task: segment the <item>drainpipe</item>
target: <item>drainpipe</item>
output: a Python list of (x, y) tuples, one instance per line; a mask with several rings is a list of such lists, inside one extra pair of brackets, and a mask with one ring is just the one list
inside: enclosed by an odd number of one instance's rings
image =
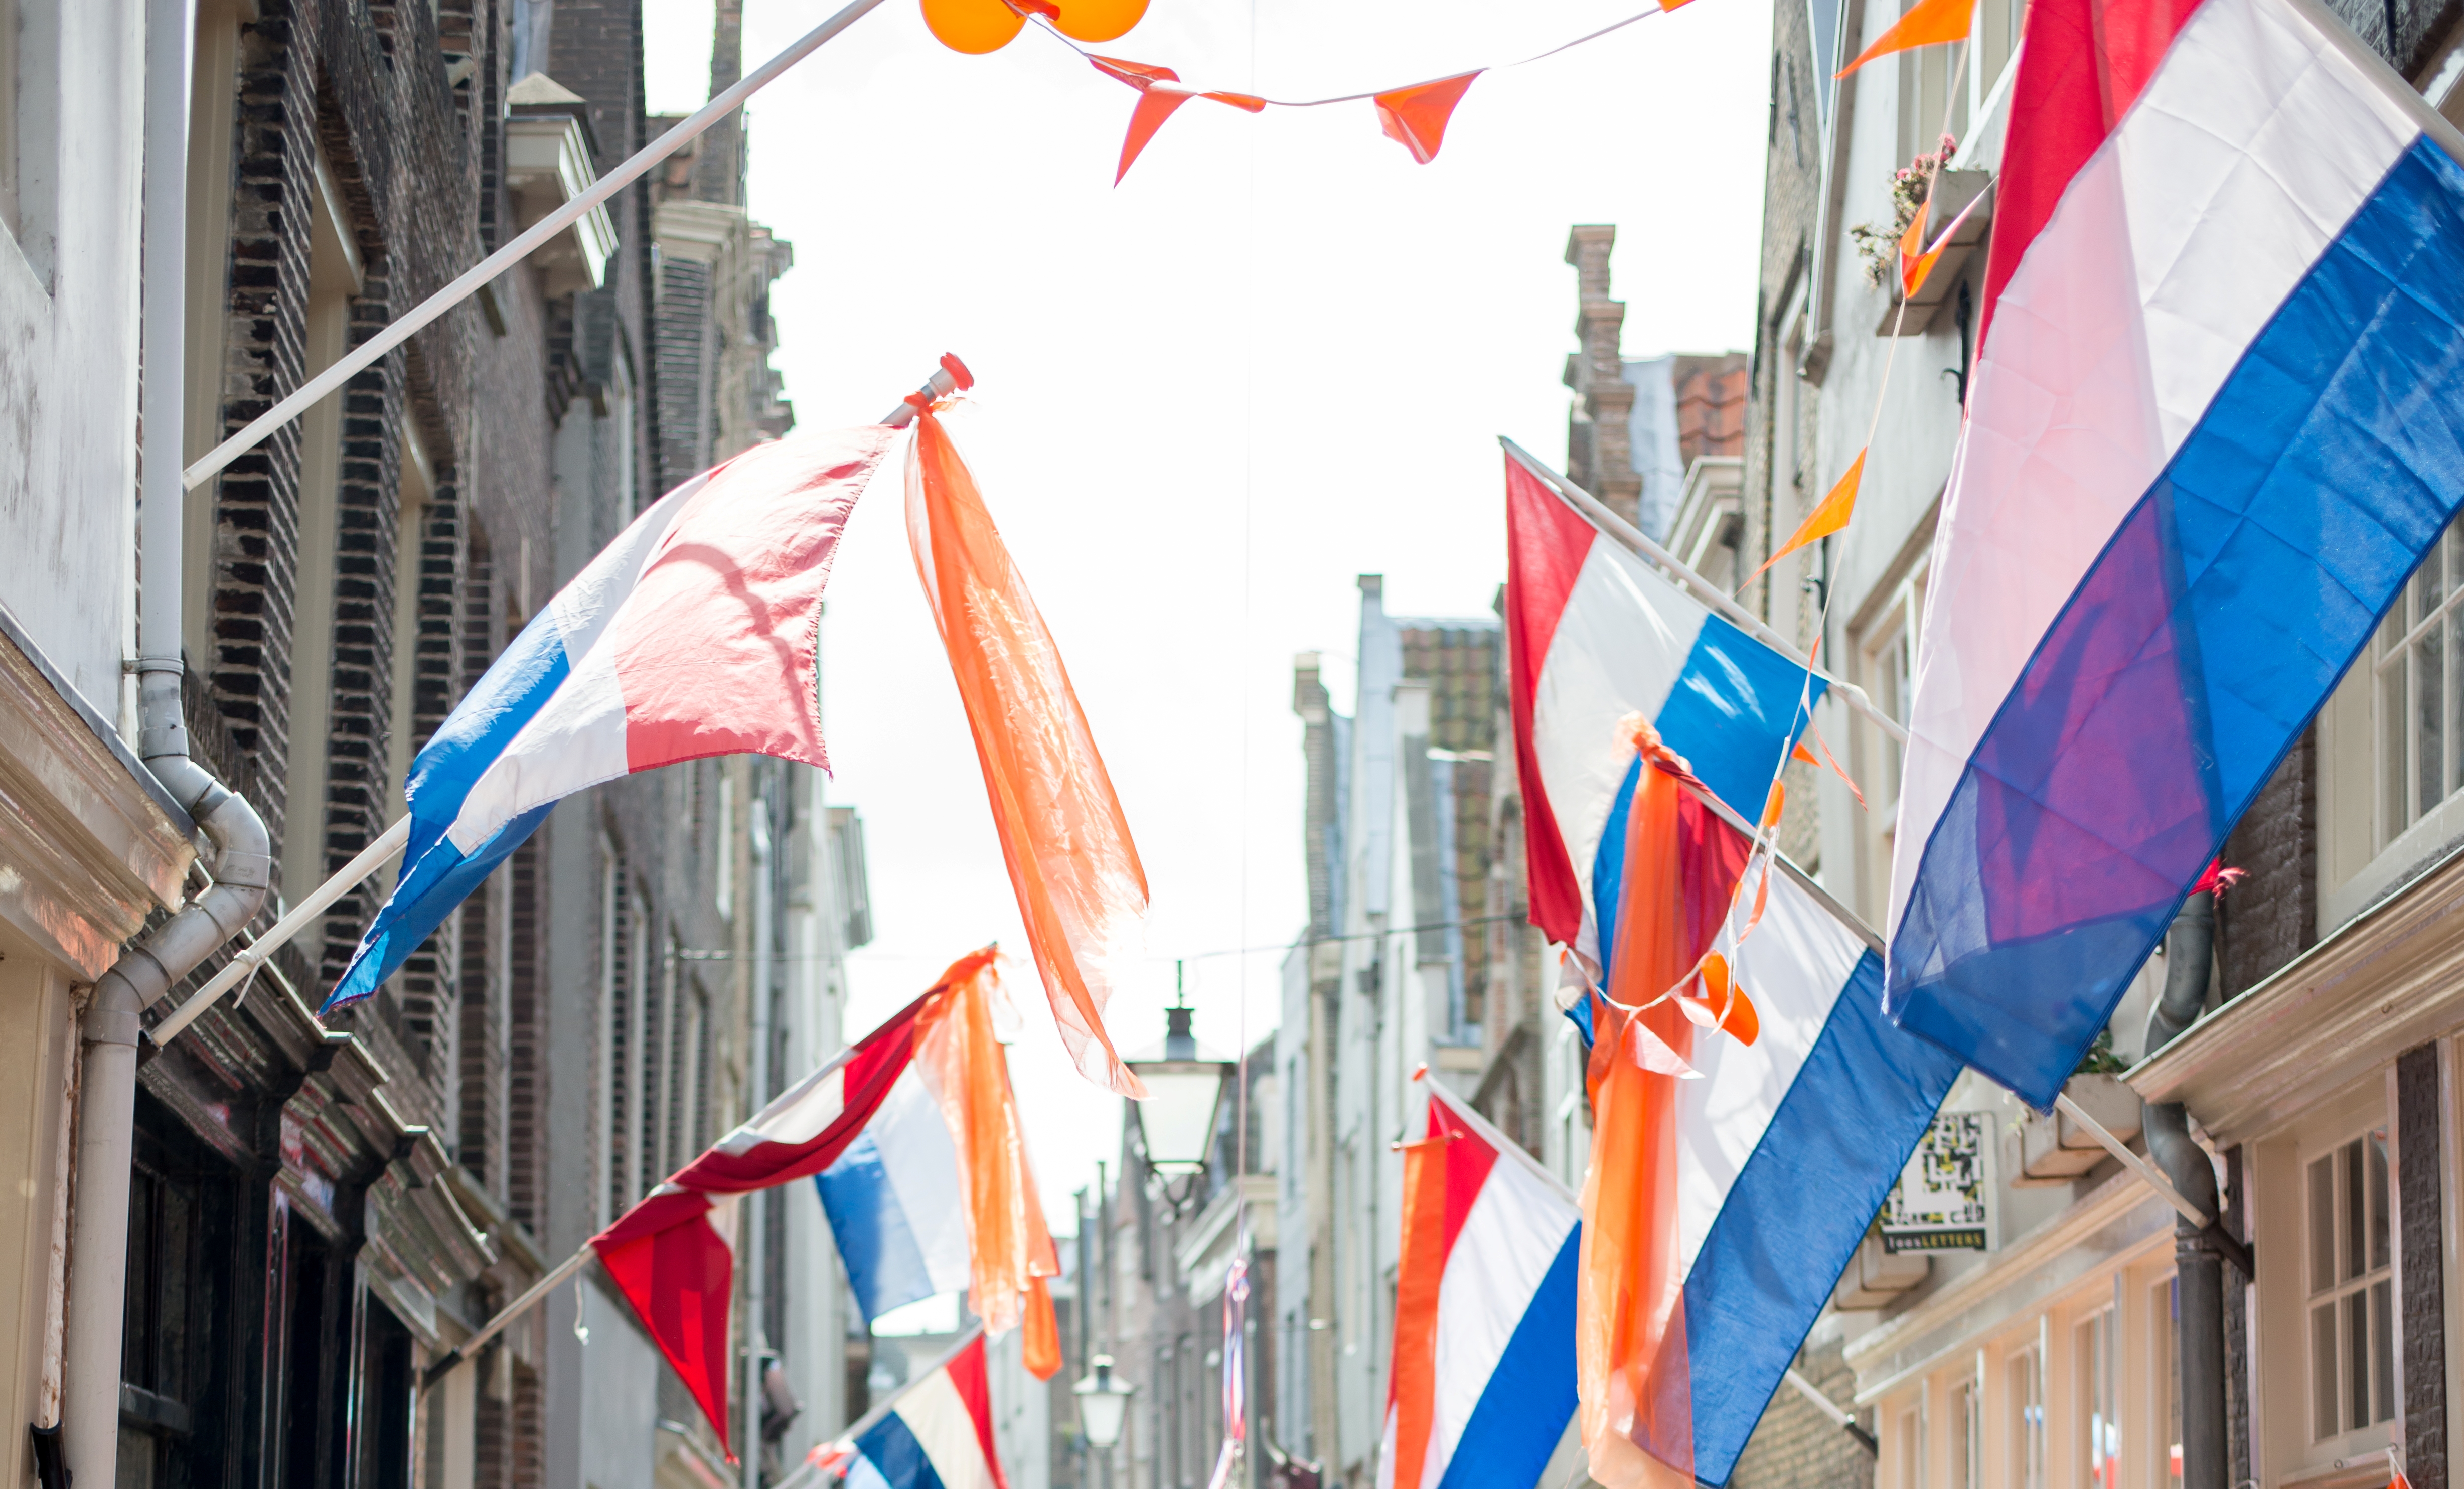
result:
[[(2228, 1482), (2224, 1345), (2224, 1259), (2211, 1236), (2185, 1216), (2176, 1218), (2176, 1237), (2183, 1489), (2227, 1489)], [(2208, 991), (2214, 932), (2213, 894), (2198, 893), (2184, 904), (2167, 936), (2166, 986), (2146, 1026), (2145, 1052), (2152, 1056), (2198, 1018)], [(2222, 1216), (2215, 1176), (2207, 1152), (2191, 1139), (2187, 1109), (2179, 1103), (2145, 1103), (2143, 1124), (2150, 1158), (2183, 1195), (2211, 1215)]]
[(213, 846), (212, 887), (115, 963), (96, 984), (82, 1020), (83, 1054), (62, 1412), (65, 1467), (91, 1486), (115, 1482), (134, 1102), (142, 1011), (236, 933), (255, 915), (269, 889), (271, 862), (268, 830), (252, 807), (188, 758), (181, 698), (182, 434), (186, 140), (191, 70), (192, 0), (146, 0), (141, 410), (143, 428), (139, 549), (145, 563), (139, 600), (139, 754)]
[[(773, 933), (771, 798), (765, 793), (750, 793), (749, 850), (752, 869), (750, 1056), (748, 1064), (753, 1092), (747, 1109), (759, 1110), (772, 1097), (771, 1053), (774, 1037), (771, 1023), (772, 937)], [(767, 1207), (773, 1197), (758, 1193), (744, 1197), (744, 1217), (746, 1271), (742, 1422), (740, 1455), (742, 1489), (761, 1489), (763, 1384), (769, 1343), (765, 1336)]]

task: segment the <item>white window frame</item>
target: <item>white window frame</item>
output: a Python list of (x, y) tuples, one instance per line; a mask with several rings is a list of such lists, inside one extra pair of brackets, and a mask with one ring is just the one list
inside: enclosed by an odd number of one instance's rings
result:
[[(2389, 1123), (2384, 1117), (2342, 1127), (2299, 1146), (2296, 1177), (2301, 1256), (2299, 1274), (2302, 1436), (2314, 1452), (2349, 1448), (2366, 1449), (2386, 1439), (2397, 1415), (2398, 1352), (2394, 1347), (2394, 1256), (2397, 1217)], [(2367, 1399), (2363, 1421), (2354, 1421), (2347, 1366), (2356, 1309), (2363, 1323)], [(2369, 1250), (2373, 1218), (2383, 1226), (2384, 1252), (2353, 1261), (2356, 1236), (2344, 1224), (2349, 1183), (2363, 1185), (2360, 1245)], [(2335, 1379), (2323, 1381), (2318, 1329), (2323, 1309), (2326, 1313)], [(2317, 1186), (2322, 1173), (2328, 1178), (2327, 1211), (2321, 1214)], [(2375, 1149), (2378, 1193), (2370, 1193), (2368, 1163)], [(2321, 1408), (2332, 1408), (2334, 1423), (2321, 1423)], [(2321, 1256), (2322, 1221), (2328, 1254)], [(2358, 1180), (2352, 1171), (2355, 1164), (2364, 1166)]]

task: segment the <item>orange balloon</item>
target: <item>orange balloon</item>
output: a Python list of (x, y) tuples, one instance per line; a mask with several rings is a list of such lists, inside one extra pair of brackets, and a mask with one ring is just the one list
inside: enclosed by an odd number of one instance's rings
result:
[(1059, 30), (1074, 39), (1090, 42), (1108, 41), (1119, 37), (1136, 25), (1147, 10), (1148, 0), (1060, 0), (1060, 14), (1056, 23)]
[(944, 45), (962, 54), (980, 55), (1000, 49), (1015, 37), (1024, 24), (1024, 16), (1001, 0), (921, 0), (922, 15), (935, 37)]

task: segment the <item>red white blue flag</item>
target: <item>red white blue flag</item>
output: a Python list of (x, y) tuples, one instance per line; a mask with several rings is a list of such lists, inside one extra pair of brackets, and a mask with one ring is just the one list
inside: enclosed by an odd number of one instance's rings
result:
[(1901, 1026), (1944, 1045), (2039, 1107), (2049, 1106), (2225, 839), (2362, 648), (2464, 498), (2464, 142), (2335, 18), (2308, 0), (2033, 0), (2013, 93), (1968, 418), (1934, 539), (1895, 845), (1886, 1009)]
[(825, 768), (815, 658), (823, 593), (845, 519), (898, 431), (873, 425), (760, 444), (670, 492), (636, 519), (538, 614), (451, 714), (412, 763), (406, 789), (412, 826), (400, 878), (320, 1013), (370, 996), (487, 874), (529, 837), (559, 799), (633, 772), (725, 753), (763, 754)]

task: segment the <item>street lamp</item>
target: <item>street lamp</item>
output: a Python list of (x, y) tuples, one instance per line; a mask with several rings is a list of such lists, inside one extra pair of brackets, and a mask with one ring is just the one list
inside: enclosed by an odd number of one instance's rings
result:
[(1167, 1033), (1159, 1051), (1126, 1062), (1149, 1088), (1147, 1100), (1134, 1104), (1147, 1163), (1161, 1175), (1193, 1175), (1204, 1171), (1216, 1128), (1221, 1090), (1235, 1068), (1232, 1062), (1202, 1055), (1191, 1031), (1192, 1010), (1184, 1004), (1167, 1009)]
[(1112, 1359), (1109, 1354), (1096, 1354), (1091, 1359), (1092, 1373), (1077, 1382), (1072, 1390), (1078, 1401), (1084, 1437), (1089, 1446), (1097, 1450), (1110, 1450), (1120, 1440), (1127, 1407), (1135, 1388), (1115, 1381), (1111, 1376)]

